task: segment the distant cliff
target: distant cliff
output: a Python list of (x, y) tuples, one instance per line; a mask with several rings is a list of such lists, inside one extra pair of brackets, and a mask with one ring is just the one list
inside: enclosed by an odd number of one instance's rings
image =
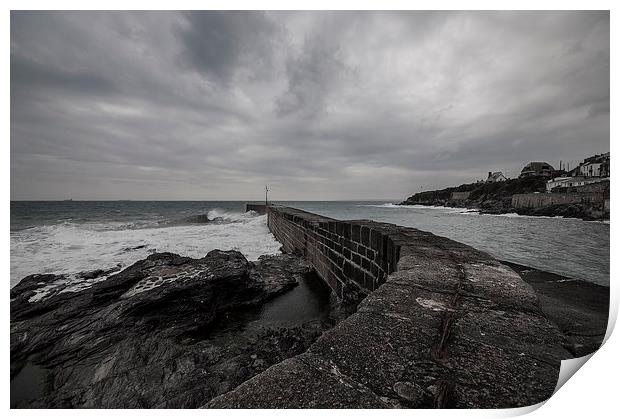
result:
[(540, 177), (521, 178), (513, 179), (501, 182), (464, 184), (456, 187), (451, 187), (439, 190), (420, 192), (409, 197), (398, 205), (426, 205), (459, 207), (477, 209), (484, 213), (494, 214), (511, 213), (517, 213), (521, 215), (558, 216), (580, 218), (588, 220), (608, 218), (601, 203), (577, 203), (543, 206), (535, 208), (523, 208), (513, 206), (513, 195), (521, 194), (546, 193), (546, 178)]

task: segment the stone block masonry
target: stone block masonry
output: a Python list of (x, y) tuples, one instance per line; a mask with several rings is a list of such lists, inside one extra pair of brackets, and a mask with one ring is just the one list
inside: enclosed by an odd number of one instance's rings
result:
[(419, 230), (369, 221), (340, 221), (286, 207), (268, 207), (269, 227), (286, 251), (303, 255), (341, 297), (355, 299), (366, 295), (356, 312), (322, 335), (306, 352), (275, 365), (229, 392), (212, 400), (206, 407), (223, 408), (375, 408), (399, 407), (420, 408), (498, 408), (521, 407), (542, 402), (552, 395), (558, 379), (560, 360), (572, 357), (564, 348), (560, 331), (541, 311), (536, 293), (514, 271), (486, 254), (463, 244)]
[(384, 283), (388, 275), (395, 270), (399, 255), (399, 248), (389, 236), (390, 225), (366, 221), (340, 221), (294, 209), (269, 206), (268, 211), (268, 221), (269, 229), (282, 244), (285, 251), (302, 256), (313, 265), (316, 271), (330, 286), (340, 299), (357, 302)]
[(609, 195), (602, 192), (588, 192), (586, 193), (538, 193), (518, 194), (512, 195), (512, 206), (515, 208), (538, 208), (553, 205), (576, 204), (582, 203), (587, 204), (598, 203), (602, 204), (606, 198), (609, 198)]

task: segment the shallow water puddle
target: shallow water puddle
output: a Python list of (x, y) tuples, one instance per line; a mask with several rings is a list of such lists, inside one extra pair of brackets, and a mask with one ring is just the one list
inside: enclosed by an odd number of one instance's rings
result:
[(21, 401), (37, 399), (44, 395), (45, 382), (48, 371), (28, 361), (16, 376), (11, 380), (10, 387), (10, 404), (12, 408)]

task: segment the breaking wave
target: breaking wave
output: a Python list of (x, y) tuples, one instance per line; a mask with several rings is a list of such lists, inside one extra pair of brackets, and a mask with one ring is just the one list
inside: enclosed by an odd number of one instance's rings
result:
[(27, 275), (39, 273), (69, 274), (97, 269), (106, 269), (119, 265), (125, 267), (156, 252), (172, 252), (196, 258), (202, 257), (212, 250), (238, 250), (250, 260), (257, 260), (260, 255), (279, 253), (280, 245), (269, 231), (266, 224), (266, 216), (251, 212), (241, 213), (215, 209), (208, 212), (208, 222), (203, 216), (196, 219), (204, 222), (156, 220), (140, 220), (129, 222), (98, 222), (78, 223), (67, 221), (58, 224), (38, 226), (11, 232), (11, 287)]

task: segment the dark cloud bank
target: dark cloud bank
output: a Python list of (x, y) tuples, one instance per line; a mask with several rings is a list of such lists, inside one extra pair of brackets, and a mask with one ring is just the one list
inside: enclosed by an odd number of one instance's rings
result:
[(610, 57), (609, 12), (391, 12), (208, 12), (106, 13), (60, 12), (12, 12), (11, 17), (11, 199), (260, 199), (263, 184), (270, 183), (275, 199), (311, 199), (399, 198), (423, 188), (439, 187), (480, 179), (489, 170), (503, 170), (513, 177), (528, 160), (575, 161), (588, 155), (609, 150)]

